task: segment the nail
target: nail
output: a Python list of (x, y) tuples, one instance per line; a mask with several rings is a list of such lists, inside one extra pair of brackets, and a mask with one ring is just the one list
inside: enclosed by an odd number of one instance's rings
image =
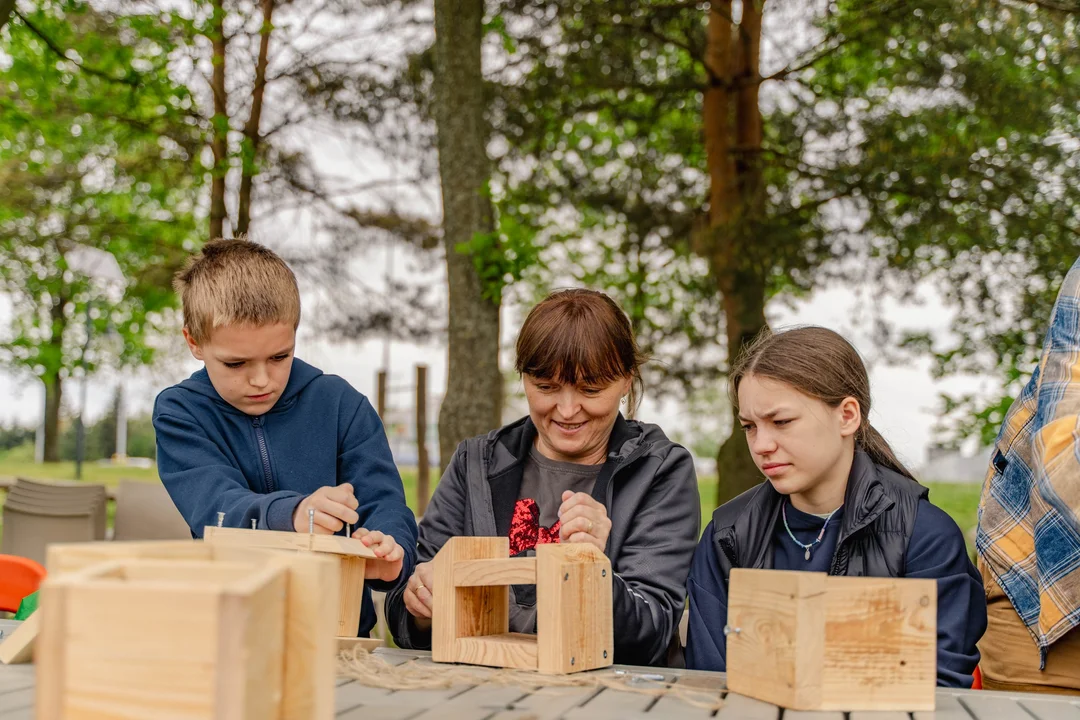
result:
[(314, 534), (314, 516), (315, 512), (313, 508), (309, 508), (308, 512), (309, 522), (309, 534)]
[(251, 528), (254, 530), (258, 529), (257, 528), (257, 519), (253, 518), (251, 521)]
[(217, 512), (217, 527), (223, 527), (223, 523), (225, 515), (225, 512)]

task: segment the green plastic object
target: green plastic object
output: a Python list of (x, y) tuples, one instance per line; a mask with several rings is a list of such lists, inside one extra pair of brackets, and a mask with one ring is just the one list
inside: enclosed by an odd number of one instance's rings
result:
[(21, 599), (19, 608), (14, 616), (14, 620), (26, 620), (31, 614), (37, 610), (39, 595), (37, 591)]

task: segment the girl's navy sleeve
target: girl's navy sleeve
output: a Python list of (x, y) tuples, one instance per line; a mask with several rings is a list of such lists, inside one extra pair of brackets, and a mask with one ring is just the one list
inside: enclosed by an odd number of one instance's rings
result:
[(963, 533), (950, 516), (926, 500), (921, 500), (918, 508), (915, 524), (906, 555), (905, 577), (937, 580), (937, 682), (939, 686), (970, 688), (980, 657), (976, 644), (987, 628), (987, 608), (981, 576), (969, 558)]
[(688, 668), (698, 670), (726, 671), (726, 639), (723, 632), (727, 616), (727, 589), (722, 579), (713, 541), (713, 524), (709, 523), (694, 553), (687, 584), (689, 621), (685, 659)]

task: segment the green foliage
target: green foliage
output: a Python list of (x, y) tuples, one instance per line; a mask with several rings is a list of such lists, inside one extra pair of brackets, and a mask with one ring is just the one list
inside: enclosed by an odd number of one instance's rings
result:
[[(10, 339), (0, 345), (0, 360), (44, 377), (67, 376), (80, 362), (87, 331), (92, 337), (86, 364), (88, 372), (102, 362), (124, 365), (149, 363), (153, 351), (146, 338), (175, 302), (170, 276), (195, 243), (198, 195), (202, 180), (195, 166), (202, 136), (190, 91), (170, 78), (169, 69), (183, 24), (166, 24), (158, 14), (110, 14), (80, 0), (55, 0), (39, 3), (21, 19), (15, 19), (0, 33), (0, 55), (3, 71), (0, 93), (0, 272), (0, 289), (11, 296), (16, 311)], [(80, 246), (111, 253), (127, 281), (121, 288), (108, 288), (74, 271), (69, 262)]]

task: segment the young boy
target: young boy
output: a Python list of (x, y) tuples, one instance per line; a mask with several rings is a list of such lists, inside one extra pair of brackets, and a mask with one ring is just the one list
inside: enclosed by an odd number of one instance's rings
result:
[(387, 563), (370, 563), (358, 633), (366, 637), (376, 621), (369, 588), (386, 591), (414, 572), (417, 531), (380, 419), (366, 398), (338, 376), (328, 375), (292, 356), (301, 312), (297, 282), (289, 267), (269, 249), (245, 239), (212, 241), (177, 275), (173, 285), (182, 298), (185, 338), (194, 357), (206, 367), (157, 396), (153, 414), (160, 477), (195, 537), (202, 537), (204, 526), (217, 524), (220, 513), (226, 526), (288, 531), (309, 532), (309, 509), (314, 509), (314, 533), (335, 534), (348, 528)]

